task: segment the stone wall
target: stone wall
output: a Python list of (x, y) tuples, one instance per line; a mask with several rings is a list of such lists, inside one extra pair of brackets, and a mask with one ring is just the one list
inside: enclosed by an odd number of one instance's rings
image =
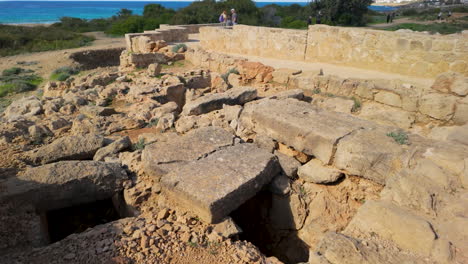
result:
[(89, 50), (78, 52), (72, 53), (69, 57), (78, 63), (80, 68), (84, 70), (88, 70), (93, 69), (100, 67), (119, 66), (120, 62), (119, 56), (125, 48), (113, 48), (109, 49)]
[(139, 52), (137, 45), (138, 38), (143, 36), (148, 37), (152, 40), (151, 41), (163, 40), (167, 42), (183, 42), (188, 40), (190, 34), (198, 33), (201, 27), (215, 27), (220, 25), (218, 24), (204, 24), (182, 25), (170, 25), (162, 24), (159, 29), (157, 29), (150, 31), (146, 31), (142, 33), (133, 33), (125, 35), (127, 50), (130, 52)]
[(281, 59), (296, 60), (304, 60), (307, 40), (307, 31), (301, 30), (296, 30), (261, 27), (257, 27), (241, 25), (235, 25), (233, 29), (220, 27), (200, 28), (200, 36), (201, 46), (206, 49), (248, 55)]
[(310, 26), (308, 30), (296, 30), (269, 28), (238, 25), (232, 29), (205, 27), (200, 29), (200, 36), (201, 46), (208, 50), (257, 56), (278, 59), (284, 59), (311, 62), (322, 62), (402, 74), (410, 76), (434, 78), (438, 74), (448, 71), (453, 71), (468, 75), (468, 34), (434, 35), (409, 31), (392, 32), (377, 30), (354, 28), (333, 27), (322, 25)]
[[(301, 89), (310, 95), (321, 95), (326, 98), (332, 99), (338, 104), (348, 103), (354, 108), (353, 113), (361, 118), (374, 121), (386, 125), (395, 126), (405, 129), (413, 128), (417, 124), (431, 124), (435, 126), (444, 125), (462, 125), (468, 123), (468, 78), (458, 73), (446, 73), (439, 75), (433, 85), (429, 87), (403, 82), (399, 80), (392, 80), (347, 78), (331, 75), (325, 75), (318, 72), (305, 72), (289, 69), (273, 69), (272, 76), (275, 83), (281, 84), (290, 89)], [(193, 65), (221, 73), (227, 73), (231, 68), (242, 72), (247, 59), (209, 51), (199, 48), (189, 50), (186, 54), (186, 60), (190, 61)]]

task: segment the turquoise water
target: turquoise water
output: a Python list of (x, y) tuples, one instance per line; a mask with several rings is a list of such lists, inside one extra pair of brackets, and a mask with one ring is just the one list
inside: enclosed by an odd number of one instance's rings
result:
[[(76, 17), (86, 19), (103, 18), (107, 18), (116, 14), (120, 9), (124, 8), (132, 10), (134, 14), (142, 14), (144, 6), (151, 3), (159, 3), (167, 8), (178, 9), (188, 6), (191, 2), (173, 1), (158, 1), (148, 2), (126, 1), (0, 1), (0, 23), (49, 23), (59, 21), (60, 17)], [(281, 5), (289, 5), (295, 3), (302, 5), (308, 4), (305, 2), (257, 2), (256, 5), (260, 7), (273, 3)], [(372, 6), (371, 9), (379, 9), (379, 7)]]

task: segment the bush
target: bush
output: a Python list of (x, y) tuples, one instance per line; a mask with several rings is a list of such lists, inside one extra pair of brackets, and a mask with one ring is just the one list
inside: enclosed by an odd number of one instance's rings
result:
[(397, 132), (391, 132), (386, 135), (394, 139), (395, 141), (396, 142), (401, 145), (409, 145), (409, 140), (408, 136), (405, 132), (401, 131)]
[(94, 38), (71, 32), (59, 28), (38, 26), (39, 27), (9, 26), (11, 25), (0, 25), (0, 56), (6, 56), (18, 54), (26, 52), (33, 52), (53, 50), (79, 47), (87, 45), (94, 40)]
[(406, 24), (401, 24), (384, 28), (383, 27), (384, 30), (395, 31), (401, 29), (409, 29), (415, 31), (427, 31), (433, 33), (448, 34), (452, 34), (460, 32), (468, 29), (468, 24), (466, 23), (434, 23), (426, 25), (424, 24), (408, 23), (404, 23)]
[(178, 44), (172, 47), (172, 52), (177, 53), (181, 48), (185, 51), (187, 50), (187, 46), (185, 44), (181, 43), (182, 44)]
[(34, 90), (42, 82), (42, 78), (34, 74), (28, 75), (20, 75), (25, 72), (30, 72), (32, 71), (27, 71), (20, 68), (12, 68), (4, 71), (0, 80), (0, 98), (9, 94), (25, 92)]
[(66, 80), (71, 76), (79, 73), (79, 70), (76, 69), (71, 67), (66, 66), (57, 69), (53, 71), (50, 77), (51, 80), (61, 81), (65, 81)]

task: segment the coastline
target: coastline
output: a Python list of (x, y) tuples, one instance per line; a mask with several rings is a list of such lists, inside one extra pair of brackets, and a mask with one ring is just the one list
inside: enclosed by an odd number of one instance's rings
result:
[(43, 26), (47, 27), (50, 26), (56, 22), (47, 22), (45, 23), (0, 23), (0, 25), (18, 26), (31, 27)]

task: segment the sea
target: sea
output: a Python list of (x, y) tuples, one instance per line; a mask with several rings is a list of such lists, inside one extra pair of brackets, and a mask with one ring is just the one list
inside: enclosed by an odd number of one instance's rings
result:
[[(5, 24), (49, 23), (57, 22), (62, 17), (75, 17), (84, 19), (107, 18), (116, 14), (120, 9), (124, 8), (132, 10), (134, 14), (142, 14), (145, 5), (152, 3), (157, 3), (162, 5), (167, 8), (175, 9), (175, 10), (183, 8), (191, 4), (191, 1), (108, 1), (0, 1), (0, 23)], [(257, 7), (261, 7), (274, 3), (280, 5), (289, 5), (293, 4), (306, 5), (308, 2), (284, 2), (256, 2)], [(370, 9), (378, 11), (389, 11), (393, 8), (382, 6), (370, 6)]]

